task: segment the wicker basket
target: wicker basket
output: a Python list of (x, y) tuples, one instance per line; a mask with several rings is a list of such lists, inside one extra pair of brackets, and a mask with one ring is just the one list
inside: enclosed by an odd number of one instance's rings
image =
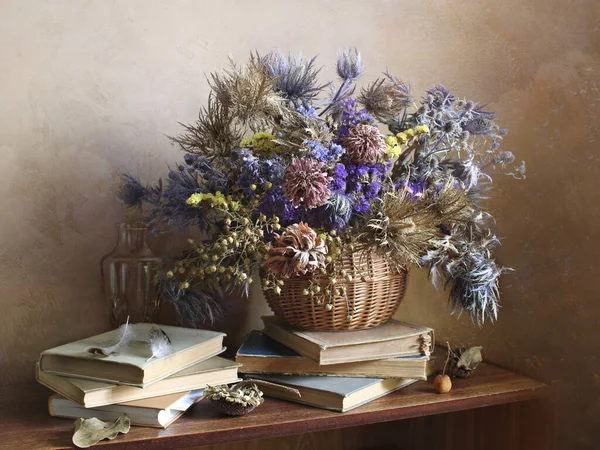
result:
[[(338, 270), (345, 269), (347, 273), (353, 275), (353, 281), (339, 280), (335, 287), (346, 287), (346, 296), (327, 297), (323, 295), (311, 297), (304, 295), (303, 291), (312, 283), (320, 285), (322, 293), (329, 282), (326, 276), (303, 276), (287, 279), (279, 296), (270, 289), (264, 292), (267, 303), (276, 316), (295, 328), (310, 330), (336, 331), (345, 330), (358, 330), (377, 326), (386, 322), (394, 315), (405, 293), (408, 271), (397, 272), (384, 258), (371, 251), (345, 253), (337, 258), (335, 263)], [(326, 302), (332, 304), (331, 310), (325, 307)]]

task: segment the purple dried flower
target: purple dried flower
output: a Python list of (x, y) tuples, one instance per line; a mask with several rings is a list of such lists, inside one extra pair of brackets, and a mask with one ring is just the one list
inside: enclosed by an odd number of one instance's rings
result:
[(374, 122), (374, 118), (367, 113), (366, 109), (362, 109), (361, 111), (356, 111), (357, 102), (353, 98), (349, 98), (342, 103), (342, 112), (338, 129), (338, 135), (341, 140), (348, 135), (349, 129), (358, 124), (371, 124)]
[(332, 189), (335, 191), (342, 192), (342, 193), (346, 191), (346, 181), (348, 174), (345, 167), (343, 163), (339, 163), (334, 166), (333, 170), (332, 185)]
[(363, 197), (359, 197), (361, 198), (356, 199), (354, 203), (354, 208), (353, 208), (355, 213), (362, 214), (367, 213), (370, 209), (370, 205), (369, 201), (365, 198)]

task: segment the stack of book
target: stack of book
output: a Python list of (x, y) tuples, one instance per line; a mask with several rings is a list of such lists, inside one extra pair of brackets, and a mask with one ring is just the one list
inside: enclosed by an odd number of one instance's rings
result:
[(236, 362), (243, 364), (240, 370), (248, 378), (267, 381), (298, 389), (301, 397), (271, 386), (260, 386), (266, 395), (337, 411), (345, 412), (417, 381), (426, 379), (434, 370), (431, 354), (434, 343), (433, 329), (392, 320), (376, 328), (356, 331), (333, 332), (295, 330), (272, 316), (263, 317), (264, 330), (251, 332), (236, 354)]
[(160, 357), (153, 357), (147, 338), (154, 326), (146, 323), (128, 325), (133, 337), (128, 344), (118, 348), (107, 356), (94, 352), (93, 348), (106, 347), (118, 340), (120, 331), (116, 330), (60, 346), (43, 352), (37, 364), (35, 379), (57, 393), (50, 397), (48, 405), (51, 416), (71, 418), (98, 418), (102, 420), (113, 420), (126, 413), (134, 425), (166, 428), (201, 398), (203, 390), (207, 385), (228, 384), (238, 382), (238, 363), (216, 356), (225, 350), (223, 343), (224, 333), (167, 326), (159, 326), (169, 339), (168, 349)]

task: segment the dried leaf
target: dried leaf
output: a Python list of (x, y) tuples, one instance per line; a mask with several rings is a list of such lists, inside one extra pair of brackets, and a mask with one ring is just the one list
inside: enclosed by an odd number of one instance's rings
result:
[(476, 347), (471, 347), (463, 351), (460, 357), (457, 362), (457, 367), (460, 369), (464, 369), (470, 371), (474, 370), (478, 366), (482, 359), (481, 351), (483, 347), (481, 346), (474, 346)]
[(464, 346), (452, 347), (447, 342), (447, 357), (444, 372), (448, 374), (451, 378), (466, 378), (472, 371), (476, 369), (479, 364), (482, 360), (481, 352), (482, 348), (481, 346), (471, 347)]
[(128, 416), (124, 414), (117, 419), (113, 421), (104, 422), (96, 418), (87, 419), (79, 418), (74, 421), (74, 432), (72, 440), (73, 444), (80, 448), (87, 448), (92, 446), (105, 439), (113, 440), (121, 433), (125, 434), (129, 432), (131, 424)]

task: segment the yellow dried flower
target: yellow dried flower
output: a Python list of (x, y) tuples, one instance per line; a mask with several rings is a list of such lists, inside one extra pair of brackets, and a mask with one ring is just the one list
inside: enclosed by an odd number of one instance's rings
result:
[(402, 148), (398, 145), (394, 145), (396, 146), (388, 146), (386, 147), (386, 151), (388, 158), (392, 158), (397, 156), (401, 154), (402, 152)]
[(392, 135), (385, 137), (385, 142), (387, 145), (392, 147), (397, 145), (398, 143), (398, 139), (396, 136)]
[(430, 132), (428, 125), (419, 125), (415, 127), (415, 132), (418, 134), (425, 134)]
[(396, 134), (397, 140), (398, 138), (399, 143), (403, 144), (407, 142), (408, 140), (408, 135), (404, 132), (400, 132)]

